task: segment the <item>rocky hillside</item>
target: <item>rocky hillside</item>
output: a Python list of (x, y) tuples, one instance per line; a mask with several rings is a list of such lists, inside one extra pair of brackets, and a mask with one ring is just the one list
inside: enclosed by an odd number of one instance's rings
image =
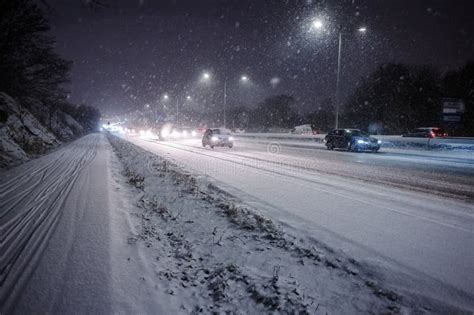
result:
[(0, 93), (0, 168), (12, 166), (20, 164), (37, 155), (42, 154), (58, 146), (62, 142), (71, 140), (78, 137), (84, 133), (82, 126), (74, 119), (69, 115), (57, 109), (54, 113), (49, 113), (46, 106), (43, 106), (40, 102), (28, 101), (28, 108), (1, 91)]

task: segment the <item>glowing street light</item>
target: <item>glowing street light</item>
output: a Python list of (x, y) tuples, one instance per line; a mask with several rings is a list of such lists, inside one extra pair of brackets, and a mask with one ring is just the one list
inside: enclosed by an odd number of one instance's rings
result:
[(361, 27), (357, 30), (361, 33), (365, 33), (367, 30), (367, 28), (365, 27)]
[(209, 72), (205, 72), (202, 74), (202, 78), (206, 81), (207, 81), (209, 80), (211, 76)]
[(242, 75), (241, 78), (241, 82), (245, 83), (249, 81), (249, 80), (248, 76), (244, 75)]
[(186, 95), (186, 98), (189, 102), (192, 98), (192, 97), (188, 95), (187, 97)]
[(314, 20), (312, 23), (312, 27), (316, 29), (321, 29), (323, 26), (323, 24), (321, 20), (317, 19), (318, 20)]
[(163, 98), (164, 100), (168, 100), (169, 98), (168, 94), (164, 94)]

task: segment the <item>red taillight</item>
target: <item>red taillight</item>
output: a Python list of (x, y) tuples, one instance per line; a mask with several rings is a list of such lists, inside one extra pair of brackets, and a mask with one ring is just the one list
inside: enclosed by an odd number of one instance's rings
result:
[(430, 134), (430, 138), (435, 138), (436, 136), (434, 132), (431, 132)]

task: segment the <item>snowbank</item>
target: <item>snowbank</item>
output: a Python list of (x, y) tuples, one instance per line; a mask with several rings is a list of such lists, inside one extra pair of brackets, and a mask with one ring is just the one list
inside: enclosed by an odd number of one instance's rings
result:
[(2, 118), (0, 121), (0, 167), (19, 164), (27, 160), (29, 155), (41, 154), (55, 147), (60, 143), (56, 137), (52, 134), (27, 110), (19, 105), (15, 100), (4, 93), (0, 92), (0, 113)]
[(131, 246), (141, 246), (149, 249), (157, 277), (155, 285), (181, 308), (177, 312), (258, 313), (267, 312), (290, 313), (390, 313), (413, 309), (412, 305), (394, 292), (384, 288), (381, 281), (373, 278), (368, 270), (356, 261), (303, 236), (293, 236), (249, 206), (215, 186), (203, 177), (197, 177), (165, 159), (144, 150), (122, 139), (109, 135), (109, 139), (123, 166), (130, 183), (137, 188), (137, 202), (142, 211), (136, 214), (141, 220), (140, 228), (128, 240)]

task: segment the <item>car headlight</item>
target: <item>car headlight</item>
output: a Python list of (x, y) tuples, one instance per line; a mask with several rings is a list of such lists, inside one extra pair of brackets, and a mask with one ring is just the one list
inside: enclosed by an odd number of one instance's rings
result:
[(187, 131), (185, 130), (182, 132), (183, 136), (183, 137), (187, 137)]
[(234, 139), (231, 135), (228, 139), (230, 141), (234, 141)]
[(196, 131), (193, 130), (191, 133), (191, 134), (194, 138), (197, 134)]
[(380, 144), (383, 142), (381, 140), (377, 140), (377, 143)]
[(359, 144), (363, 144), (366, 142), (363, 140), (359, 140), (361, 139), (357, 140), (357, 143)]
[(167, 128), (163, 128), (161, 131), (161, 136), (164, 138), (168, 137), (170, 133), (169, 129)]
[(218, 137), (216, 136), (212, 136), (211, 139), (213, 141), (217, 141), (218, 139)]

